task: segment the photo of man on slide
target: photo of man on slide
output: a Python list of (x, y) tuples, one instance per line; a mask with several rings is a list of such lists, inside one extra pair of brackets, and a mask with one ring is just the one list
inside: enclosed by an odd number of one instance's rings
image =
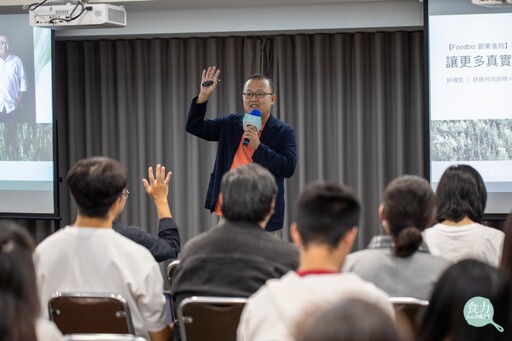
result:
[(52, 36), (49, 30), (17, 24), (16, 20), (8, 18), (0, 23), (0, 162), (8, 161), (37, 162), (41, 161), (46, 162), (53, 160), (53, 142), (51, 56)]
[(11, 54), (10, 44), (11, 45), (9, 37), (5, 33), (0, 33), (0, 113), (2, 117), (6, 117), (6, 115), (14, 115), (18, 109), (22, 106), (22, 100), (24, 95), (28, 88), (27, 81), (27, 76), (21, 60), (18, 56)]

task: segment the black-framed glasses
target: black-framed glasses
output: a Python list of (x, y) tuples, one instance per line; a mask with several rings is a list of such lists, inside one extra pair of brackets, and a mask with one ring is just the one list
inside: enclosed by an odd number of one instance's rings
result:
[(122, 194), (125, 198), (126, 199), (127, 199), (130, 193), (128, 189), (127, 191), (126, 187), (124, 190), (123, 188)]
[(258, 98), (256, 99), (261, 99), (265, 97), (267, 95), (274, 95), (273, 93), (263, 92), (254, 92), (256, 93), (248, 92), (244, 92), (243, 95), (245, 99), (251, 99), (254, 97)]

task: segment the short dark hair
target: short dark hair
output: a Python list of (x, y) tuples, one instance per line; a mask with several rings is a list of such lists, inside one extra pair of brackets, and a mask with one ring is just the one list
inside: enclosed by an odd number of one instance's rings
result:
[(273, 94), (274, 92), (274, 84), (271, 78), (268, 77), (260, 73), (254, 73), (256, 74), (252, 74), (247, 80), (246, 83), (251, 80), (266, 80), (269, 84), (270, 90)]
[(12, 222), (6, 221), (1, 221), (0, 226), (0, 305), (0, 334), (3, 340), (12, 340), (16, 341), (29, 340), (36, 340), (35, 324), (40, 312), (40, 303), (39, 299), (34, 265), (32, 255), (34, 248), (34, 242), (32, 238), (26, 230)]
[[(500, 270), (486, 263), (471, 259), (465, 259), (451, 266), (442, 274), (434, 288), (428, 307), (423, 317), (418, 332), (418, 340), (423, 341), (451, 339), (450, 340), (478, 341), (483, 340), (510, 340), (511, 302), (511, 287), (505, 274)], [(464, 308), (468, 301), (477, 296), (488, 298), (494, 307), (494, 322), (505, 327), (505, 333), (500, 333), (491, 326), (480, 328), (473, 328), (465, 319)]]
[(508, 216), (503, 228), (504, 235), (503, 247), (500, 267), (503, 269), (508, 276), (510, 281), (512, 282), (512, 210), (508, 215)]
[(264, 220), (271, 211), (272, 200), (276, 195), (278, 190), (274, 176), (267, 169), (256, 163), (251, 163), (237, 168), (226, 173), (222, 178), (220, 191), (222, 195), (223, 200), (221, 209), (224, 216), (227, 220), (234, 221), (242, 221), (254, 223), (258, 223)]
[(339, 341), (394, 341), (399, 340), (399, 335), (394, 321), (383, 309), (376, 305), (357, 298), (349, 298), (342, 300), (338, 303), (321, 308), (317, 311), (308, 312), (298, 321), (296, 329), (296, 341), (338, 340)]
[(359, 222), (360, 210), (360, 203), (351, 189), (343, 185), (336, 183), (315, 182), (305, 187), (298, 200), (296, 210), (296, 217), (295, 221), (304, 246), (306, 247), (311, 243), (326, 244), (333, 248), (337, 247), (340, 241), (352, 227), (357, 226)]
[(476, 222), (481, 222), (486, 204), (487, 196), (487, 192), (482, 178), (478, 171), (471, 166), (462, 164), (463, 165), (454, 165), (447, 168), (443, 174), (436, 189), (437, 205), (437, 221), (440, 222), (447, 220), (458, 222), (467, 217)]
[(394, 245), (393, 252), (400, 257), (408, 257), (418, 249), (422, 241), (421, 231), (428, 227), (432, 224), (434, 216), (436, 201), (435, 196), (428, 182), (424, 179), (418, 176), (405, 175), (394, 179), (385, 189), (382, 202), (384, 219), (388, 222), (390, 233), (393, 237), (394, 241)]
[(86, 216), (93, 217), (105, 218), (109, 210), (120, 195), (127, 184), (127, 173), (121, 164), (115, 160), (105, 157), (91, 157), (79, 161), (68, 171), (67, 180), (71, 192), (78, 206), (79, 213)]

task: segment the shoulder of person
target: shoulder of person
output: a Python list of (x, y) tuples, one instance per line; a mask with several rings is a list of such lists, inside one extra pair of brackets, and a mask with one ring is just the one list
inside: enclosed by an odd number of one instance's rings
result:
[(180, 253), (179, 259), (187, 258), (188, 253), (193, 254), (203, 249), (203, 245), (212, 243), (217, 237), (218, 231), (218, 227), (210, 230), (202, 232), (200, 234), (193, 237), (185, 243)]
[(284, 129), (289, 129), (293, 130), (293, 127), (289, 124), (283, 120), (277, 117), (273, 114), (271, 114), (269, 118), (269, 120), (267, 124), (269, 123), (275, 125), (277, 125), (283, 128)]
[(146, 262), (158, 264), (151, 253), (147, 248), (143, 246), (123, 235), (113, 230), (108, 230), (113, 233), (105, 234), (105, 238), (109, 238), (111, 244), (116, 245), (116, 249), (122, 248), (122, 252), (126, 257), (126, 262), (129, 264), (133, 262), (133, 264), (140, 263), (138, 262), (146, 263)]

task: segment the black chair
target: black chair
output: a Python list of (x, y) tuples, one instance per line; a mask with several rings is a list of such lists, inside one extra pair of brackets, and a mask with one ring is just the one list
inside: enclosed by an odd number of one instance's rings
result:
[(173, 261), (169, 263), (166, 270), (167, 278), (167, 289), (170, 291), (172, 287), (173, 281), (175, 277), (177, 268), (180, 262), (180, 260), (173, 260)]
[(205, 297), (195, 296), (184, 299), (180, 304), (178, 311), (178, 319), (180, 334), (182, 341), (200, 341), (204, 340), (215, 341), (236, 341), (236, 333), (242, 311), (247, 301), (247, 298)]
[(50, 300), (48, 304), (49, 314), (50, 319), (56, 324), (63, 334), (92, 333), (134, 334), (134, 329), (129, 308), (125, 299), (120, 295), (112, 293), (73, 293), (56, 292)]
[(168, 304), (170, 305), (171, 314), (173, 320), (176, 320), (177, 314), (177, 308), (175, 305), (174, 299), (171, 291), (173, 282), (176, 275), (177, 268), (180, 263), (180, 260), (175, 260), (171, 262), (170, 262), (167, 267), (166, 269), (167, 287), (168, 290), (165, 292)]

